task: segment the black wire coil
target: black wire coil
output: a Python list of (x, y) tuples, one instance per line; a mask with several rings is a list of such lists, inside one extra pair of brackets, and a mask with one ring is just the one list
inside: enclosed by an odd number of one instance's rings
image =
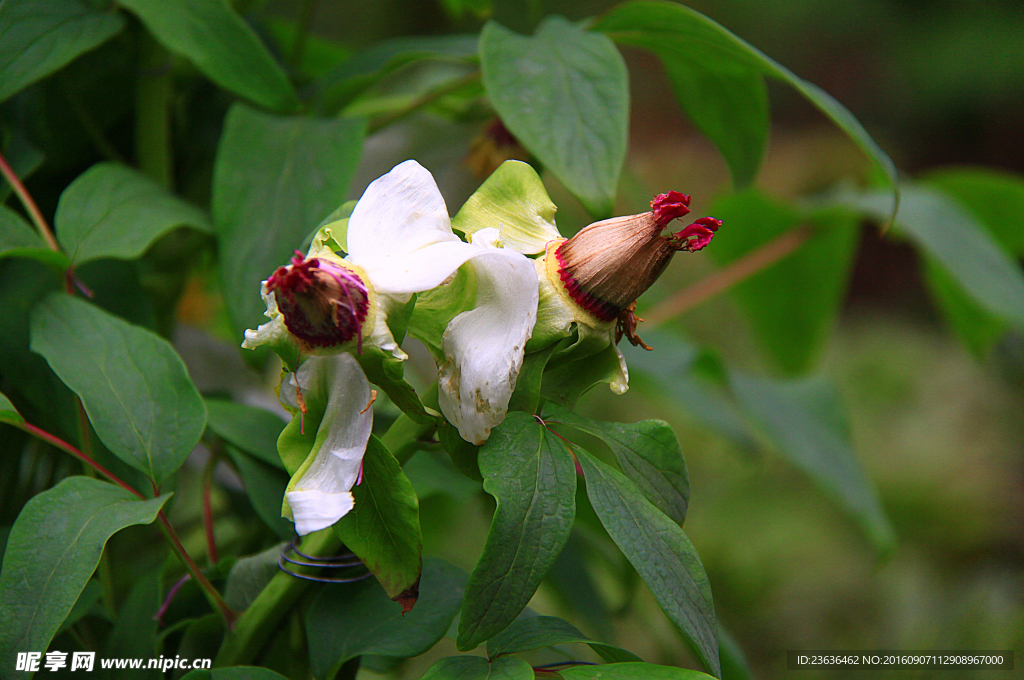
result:
[[(306, 554), (300, 551), (297, 546), (301, 543), (301, 538), (295, 537), (282, 550), (278, 563), (280, 570), (294, 577), (305, 580), (327, 583), (348, 583), (360, 581), (369, 577), (371, 573), (357, 556), (343, 547), (343, 552), (329, 557), (319, 557)], [(323, 575), (301, 573), (290, 565), (313, 569), (323, 572), (341, 572), (346, 575)], [(354, 575), (347, 575), (353, 571), (359, 571)], [(288, 553), (293, 553), (295, 557), (290, 557)]]

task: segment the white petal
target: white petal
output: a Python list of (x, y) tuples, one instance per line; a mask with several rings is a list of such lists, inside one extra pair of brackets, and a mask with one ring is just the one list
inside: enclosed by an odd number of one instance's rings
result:
[(325, 414), (319, 426), (313, 450), (314, 458), (291, 486), (285, 497), (300, 536), (332, 525), (354, 507), (350, 492), (358, 478), (372, 426), (371, 390), (363, 371), (351, 355), (344, 353), (338, 355), (308, 357), (299, 368), (297, 378), (307, 402), (326, 395), (327, 403)]
[(470, 262), (476, 271), (478, 284), (476, 307), (455, 317), (449, 324), (443, 336), (442, 345), (446, 360), (439, 372), (439, 404), (444, 414), (458, 429), (464, 440), (479, 444), (486, 440), (492, 428), (503, 421), (523, 360), (525, 345), (535, 324), (538, 299), (538, 279), (532, 261), (513, 251), (498, 249), (485, 249)]
[(430, 173), (416, 162), (409, 159), (369, 185), (357, 203), (348, 221), (347, 244), (349, 258), (368, 271), (382, 267), (426, 246), (442, 242), (459, 240), (452, 231), (446, 205)]
[(617, 394), (624, 394), (628, 389), (628, 369), (624, 355), (614, 343), (614, 337), (611, 337), (612, 344), (617, 355), (619, 365), (619, 369), (618, 373), (610, 383), (610, 389)]
[(387, 317), (393, 308), (409, 303), (410, 295), (392, 295), (378, 292), (376, 296), (377, 308), (374, 318), (372, 330), (367, 343), (379, 348), (385, 352), (391, 353), (393, 357), (401, 361), (407, 360), (408, 356), (401, 348), (393, 336), (391, 330), (387, 324)]
[(480, 253), (481, 248), (456, 240), (451, 242), (436, 243), (406, 254), (400, 258), (393, 258), (385, 262), (378, 262), (376, 266), (364, 268), (375, 290), (379, 293), (398, 295), (430, 290), (440, 285), (464, 263)]

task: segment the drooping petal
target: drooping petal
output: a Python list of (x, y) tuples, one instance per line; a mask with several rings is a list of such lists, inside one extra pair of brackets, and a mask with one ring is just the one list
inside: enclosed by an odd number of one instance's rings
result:
[(369, 185), (357, 203), (349, 219), (346, 235), (348, 258), (363, 267), (372, 275), (372, 270), (387, 266), (426, 246), (444, 242), (460, 242), (452, 231), (446, 205), (430, 173), (415, 161), (409, 160), (402, 163)]
[(351, 354), (307, 357), (293, 378), (291, 389), (282, 386), (282, 395), (292, 392), (296, 381), (305, 401), (325, 400), (324, 415), (318, 427), (315, 442), (309, 455), (290, 481), (285, 497), (299, 535), (305, 535), (332, 525), (354, 507), (351, 491), (358, 478), (372, 426), (372, 392), (363, 371)]
[(445, 416), (457, 427), (463, 439), (478, 444), (484, 443), (493, 427), (503, 421), (523, 360), (525, 345), (535, 324), (538, 299), (538, 278), (532, 261), (513, 251), (501, 249), (477, 249), (480, 253), (470, 261), (477, 275), (477, 296), (475, 308), (455, 316), (445, 331), (442, 342), (445, 362), (439, 369), (439, 405)]

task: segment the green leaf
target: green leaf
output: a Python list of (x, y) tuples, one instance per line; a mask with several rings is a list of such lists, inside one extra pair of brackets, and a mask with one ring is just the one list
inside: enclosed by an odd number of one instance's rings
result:
[(589, 645), (603, 657), (607, 654), (618, 657), (618, 660), (642, 661), (639, 657), (627, 651), (590, 639), (569, 623), (560, 618), (547, 616), (520, 618), (503, 631), (489, 640), (487, 646), (488, 658), (493, 658), (500, 655), (517, 653), (567, 643), (584, 643)]
[(368, 380), (383, 390), (392, 402), (416, 423), (425, 424), (434, 422), (436, 418), (427, 412), (415, 390), (404, 378), (405, 362), (397, 359), (390, 353), (373, 346), (365, 346), (360, 354), (356, 357)]
[(205, 402), (207, 413), (207, 426), (220, 437), (247, 453), (251, 454), (263, 462), (283, 470), (284, 466), (277, 451), (277, 441), (286, 424), (281, 418), (264, 409), (225, 400), (207, 398)]
[(333, 678), (341, 664), (357, 656), (368, 654), (400, 658), (418, 656), (434, 646), (447, 632), (459, 608), (466, 580), (466, 573), (440, 559), (424, 559), (419, 601), (414, 610), (403, 615), (401, 607), (390, 601), (378, 584), (369, 579), (358, 585), (322, 589), (310, 606), (305, 619), (313, 675), (318, 678)]
[(719, 629), (719, 647), (722, 670), (722, 677), (726, 680), (755, 680), (755, 676), (750, 668), (744, 653), (737, 640), (720, 624)]
[(715, 677), (695, 670), (678, 668), (646, 663), (627, 662), (592, 666), (577, 666), (559, 670), (559, 674), (566, 680), (705, 680)]
[(716, 619), (710, 586), (702, 563), (694, 547), (679, 525), (649, 502), (624, 475), (577, 447), (576, 454), (584, 473), (588, 498), (605, 529), (648, 586), (655, 599), (669, 618), (680, 630), (706, 668), (716, 676), (720, 675)]
[(419, 505), (415, 490), (396, 460), (375, 436), (371, 435), (363, 461), (364, 471), (362, 482), (352, 489), (355, 503), (354, 509), (333, 526), (335, 533), (350, 550), (355, 553), (376, 577), (390, 598), (401, 603), (407, 611), (415, 605), (422, 566), (422, 538), (419, 520)]
[(186, 57), (204, 74), (223, 88), (271, 110), (287, 112), (297, 108), (299, 100), (285, 73), (250, 26), (233, 11), (228, 2), (204, 0), (119, 0), (119, 4), (136, 14), (158, 41), (171, 51)]
[(560, 423), (598, 437), (611, 448), (622, 472), (634, 482), (648, 500), (680, 525), (684, 525), (690, 492), (688, 473), (680, 444), (670, 426), (663, 421), (651, 420), (634, 423), (620, 423), (595, 421), (554, 405), (549, 405), (545, 416), (549, 423)]
[(31, 650), (45, 651), (57, 629), (68, 615), (95, 570), (107, 540), (116, 532), (127, 526), (152, 523), (170, 494), (151, 500), (141, 500), (119, 487), (87, 477), (75, 476), (63, 480), (56, 486), (30, 499), (16, 521), (9, 536), (0, 574), (0, 616), (5, 623), (0, 628), (0, 667), (14, 669), (16, 653)]
[(17, 423), (24, 423), (24, 419), (20, 414), (16, 408), (6, 396), (2, 393), (0, 393), (0, 422)]
[[(718, 357), (689, 344), (680, 337), (658, 331), (644, 332), (647, 341), (657, 349), (653, 353), (627, 346), (622, 348), (631, 372), (646, 378), (656, 384), (660, 394), (669, 396), (684, 406), (687, 412), (714, 431), (719, 433), (746, 449), (756, 448), (757, 443), (738, 408), (724, 390), (727, 384), (724, 365)], [(722, 375), (722, 380), (711, 382), (699, 370), (701, 365), (711, 363), (715, 368), (715, 376)]]
[(1024, 256), (1024, 176), (990, 168), (959, 167), (939, 170), (929, 173), (922, 178), (923, 183), (936, 188), (960, 202), (992, 235), (996, 240), (1017, 256)]
[(344, 200), (360, 154), (365, 121), (320, 119), (305, 117), (275, 117), (236, 103), (229, 111), (218, 149), (213, 181), (213, 214), (218, 236), (222, 286), (230, 315), (239, 339), (246, 328), (254, 328), (262, 322), (265, 306), (259, 294), (261, 284), (277, 267), (287, 263), (293, 251), (319, 222)]
[(573, 357), (573, 346), (555, 355), (544, 372), (540, 396), (572, 409), (582, 395), (599, 384), (612, 382), (620, 373), (619, 357), (614, 346), (608, 345), (596, 353)]
[(797, 228), (814, 228), (812, 235), (792, 253), (734, 286), (731, 291), (749, 319), (761, 345), (778, 364), (789, 373), (799, 373), (807, 370), (826, 340), (838, 316), (852, 269), (858, 231), (857, 219), (844, 210), (828, 210), (805, 216), (790, 206), (772, 200), (755, 189), (716, 200), (712, 213), (725, 224), (716, 236), (712, 256), (721, 265), (729, 264)]
[(34, 259), (61, 269), (67, 268), (70, 264), (69, 258), (62, 253), (50, 249), (36, 230), (31, 226), (17, 213), (6, 206), (0, 205), (0, 259), (8, 257), (20, 257)]
[(82, 54), (95, 48), (119, 32), (124, 26), (124, 18), (114, 10), (95, 11), (85, 3), (75, 0), (5, 0), (0, 6), (0, 101), (4, 101), (22, 89), (61, 68)]
[(601, 35), (587, 32), (559, 17), (549, 17), (542, 23), (533, 37), (520, 36), (491, 21), (484, 27), (480, 40), (480, 56), (484, 82), (489, 98), (508, 130), (532, 153), (596, 216), (610, 216), (627, 147), (629, 106), (628, 74), (623, 59), (610, 40)]
[(205, 408), (180, 359), (170, 344), (152, 332), (128, 323), (101, 310), (89, 303), (60, 293), (52, 293), (33, 310), (31, 321), (31, 349), (45, 358), (58, 377), (80, 397), (97, 435), (111, 452), (158, 484), (179, 468), (199, 440), (205, 425)]
[(855, 519), (878, 549), (887, 550), (894, 546), (895, 536), (873, 486), (854, 456), (844, 412), (834, 388), (818, 377), (797, 381), (779, 381), (754, 377), (731, 370), (730, 383), (737, 400), (781, 454), (809, 475), (813, 481)]
[[(260, 459), (252, 458), (229, 445), (226, 449), (241, 477), (246, 494), (258, 517), (282, 539), (290, 539), (294, 534), (293, 523), (282, 516), (282, 506), (289, 478), (280, 467), (268, 465)], [(277, 464), (281, 465), (279, 457)]]
[(210, 670), (194, 670), (183, 676), (180, 680), (288, 680), (285, 676), (266, 668), (258, 667), (236, 666), (237, 667), (218, 668)]
[(76, 266), (103, 257), (133, 259), (141, 256), (156, 239), (176, 227), (191, 226), (209, 232), (212, 228), (204, 212), (170, 193), (137, 171), (115, 163), (98, 163), (74, 180), (61, 195), (54, 221), (60, 244)]
[(940, 312), (948, 324), (974, 354), (980, 358), (986, 357), (992, 348), (1007, 332), (1008, 324), (985, 309), (972, 298), (949, 272), (931, 258), (924, 257), (924, 280)]
[(279, 573), (279, 562), (284, 544), (278, 544), (260, 553), (238, 559), (229, 572), (224, 592), (224, 600), (233, 611), (241, 612), (248, 608), (271, 579)]
[(412, 63), (429, 59), (462, 62), (468, 61), (477, 55), (478, 36), (474, 35), (456, 35), (401, 37), (378, 42), (366, 50), (357, 54), (329, 73), (316, 84), (323, 109), (329, 113), (339, 111), (356, 97), (386, 76)]
[[(965, 168), (941, 169), (925, 176), (924, 182), (960, 202), (995, 239), (1013, 255), (1024, 256), (1024, 180), (1018, 175), (985, 168)], [(925, 262), (925, 281), (947, 322), (977, 356), (984, 357), (995, 343), (1006, 331), (1006, 323), (979, 305), (948, 272), (928, 257)]]
[(97, 579), (90, 579), (86, 584), (71, 610), (56, 632), (55, 637), (61, 634), (90, 613), (97, 604), (103, 593), (103, 588)]
[[(105, 658), (154, 658), (159, 655), (156, 648), (159, 624), (154, 615), (161, 607), (161, 568), (156, 568), (135, 581), (127, 599), (119, 609), (117, 618), (109, 634), (104, 652)], [(124, 669), (110, 672), (107, 677), (113, 680), (161, 680), (165, 675), (158, 669)]]
[[(899, 227), (925, 252), (945, 268), (964, 290), (986, 309), (1019, 329), (1024, 329), (1024, 273), (1008, 254), (969, 213), (956, 202), (933, 189), (917, 186), (905, 187), (896, 220)], [(859, 194), (844, 193), (828, 198), (832, 202), (854, 208), (879, 219), (883, 218), (892, 205), (887, 196), (876, 192)]]
[[(711, 104), (708, 111), (694, 114), (694, 123), (717, 144), (729, 163), (739, 184), (756, 166), (751, 163), (760, 157), (761, 150), (756, 147), (760, 135), (762, 94), (755, 91), (754, 74), (762, 74), (785, 82), (798, 91), (848, 135), (885, 174), (896, 193), (898, 182), (895, 166), (851, 113), (830, 95), (811, 83), (802, 79), (717, 23), (689, 7), (659, 0), (639, 0), (621, 4), (597, 19), (592, 28), (607, 34), (618, 43), (652, 51), (662, 58), (671, 77), (682, 74), (687, 78), (674, 83), (678, 92), (681, 86), (696, 87), (703, 93), (710, 88), (723, 88), (720, 101)], [(685, 98), (683, 105), (689, 114), (705, 102), (694, 96)], [(732, 110), (740, 101), (753, 108), (749, 115)], [(733, 138), (730, 145), (723, 147), (720, 143), (727, 135)], [(728, 126), (730, 122), (739, 125), (735, 134)], [(717, 117), (721, 115), (729, 115), (731, 122)], [(730, 149), (739, 142), (741, 151)]]
[(439, 494), (448, 495), (458, 503), (464, 503), (480, 491), (480, 485), (461, 474), (452, 462), (441, 453), (435, 453), (428, 451), (419, 451), (414, 454), (402, 468), (412, 483), (420, 500)]
[(546, 244), (552, 240), (561, 238), (555, 223), (556, 207), (550, 198), (538, 174), (529, 164), (513, 159), (501, 164), (470, 197), (452, 220), (452, 228), (471, 236), (485, 227), (500, 231), (499, 247), (510, 248), (525, 254), (538, 254), (544, 252)]
[(460, 650), (471, 649), (503, 630), (522, 612), (568, 539), (575, 516), (576, 475), (573, 460), (564, 443), (531, 415), (520, 412), (511, 412), (480, 449), (479, 464), (485, 491), (495, 497), (497, 505), (483, 553), (470, 577), (462, 610), (457, 645)]
[(490, 662), (482, 657), (468, 656), (445, 657), (433, 664), (421, 678), (421, 680), (534, 680), (535, 676), (533, 669), (526, 661), (516, 657), (500, 657)]

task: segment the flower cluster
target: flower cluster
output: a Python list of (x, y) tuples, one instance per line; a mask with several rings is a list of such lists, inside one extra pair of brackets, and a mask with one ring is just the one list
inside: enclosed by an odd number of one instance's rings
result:
[(628, 376), (617, 342), (624, 336), (634, 344), (643, 344), (636, 334), (635, 300), (656, 280), (677, 250), (695, 251), (705, 247), (722, 222), (705, 217), (674, 233), (663, 234), (670, 222), (689, 213), (690, 197), (673, 191), (653, 199), (650, 212), (596, 222), (569, 239), (562, 238), (553, 222), (555, 209), (535, 172), (528, 164), (508, 160), (474, 194), (453, 221), (430, 173), (414, 161), (406, 161), (370, 184), (347, 218), (321, 228), (305, 256), (297, 250), (290, 263), (277, 269), (261, 286), (269, 321), (246, 333), (244, 348), (271, 345), (293, 368), (281, 383), (280, 398), (304, 427), (307, 414), (316, 430), (310, 450), (302, 461), (294, 461), (283, 508), (301, 536), (331, 526), (354, 507), (351, 490), (361, 478), (363, 456), (371, 433), (374, 392), (360, 362), (373, 353), (396, 363), (408, 358), (399, 345), (406, 331), (425, 342), (438, 364), (438, 408), (466, 441), (481, 445), (505, 416), (526, 354), (561, 342), (559, 356), (569, 361), (614, 350), (618, 367), (606, 380), (616, 392), (626, 391)]

